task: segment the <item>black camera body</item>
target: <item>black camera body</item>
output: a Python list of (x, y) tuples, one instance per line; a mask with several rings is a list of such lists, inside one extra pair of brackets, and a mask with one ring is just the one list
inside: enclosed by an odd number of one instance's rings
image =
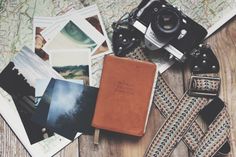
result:
[(119, 21), (113, 24), (113, 47), (114, 51), (117, 56), (124, 56), (128, 53), (133, 50), (143, 42), (146, 48), (152, 51), (160, 49), (164, 49), (170, 53), (170, 58), (174, 58), (179, 61), (184, 62), (186, 58), (191, 51), (203, 41), (207, 34), (207, 30), (184, 14), (177, 8), (173, 6), (167, 2), (159, 0), (143, 0), (139, 5), (139, 6), (129, 13), (124, 15)]

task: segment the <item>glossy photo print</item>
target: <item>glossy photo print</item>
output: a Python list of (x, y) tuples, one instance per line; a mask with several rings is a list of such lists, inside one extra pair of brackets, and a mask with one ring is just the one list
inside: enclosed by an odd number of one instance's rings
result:
[(37, 108), (37, 105), (35, 105), (35, 82), (36, 78), (40, 78), (53, 77), (60, 78), (60, 75), (55, 72), (50, 66), (41, 59), (33, 52), (29, 48), (24, 47), (11, 61), (2, 72), (0, 75), (0, 84), (1, 88), (7, 92), (12, 98), (16, 107), (28, 137), (31, 144), (38, 142), (44, 139), (53, 135), (53, 132), (50, 131), (43, 126), (36, 124), (31, 121), (31, 117), (35, 112)]
[[(51, 79), (49, 84), (39, 104), (38, 109), (36, 113), (33, 117), (32, 120), (39, 124), (44, 125), (59, 134), (71, 140), (75, 138), (76, 133), (79, 132), (87, 134), (93, 134), (94, 129), (91, 125), (92, 117), (94, 112), (98, 89), (93, 87), (85, 86), (84, 85), (63, 80)], [(45, 118), (38, 118), (43, 116)]]
[(50, 56), (50, 63), (55, 70), (62, 76), (66, 79), (81, 80), (87, 85), (89, 84), (89, 57), (90, 49), (78, 49), (76, 50), (63, 50), (51, 51)]

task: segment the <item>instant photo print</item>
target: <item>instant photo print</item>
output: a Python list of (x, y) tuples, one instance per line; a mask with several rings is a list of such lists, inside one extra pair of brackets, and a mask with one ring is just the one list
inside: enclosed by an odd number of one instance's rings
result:
[(51, 31), (50, 37), (48, 41), (45, 45), (43, 49), (50, 52), (50, 50), (67, 49), (74, 49), (87, 48), (91, 49), (91, 53), (95, 51), (100, 44), (104, 42), (105, 38), (90, 24), (84, 19), (79, 16), (75, 16), (77, 17), (73, 17), (62, 24), (60, 24), (60, 27), (52, 32)]
[(36, 54), (45, 61), (48, 61), (49, 57), (48, 53), (47, 52), (43, 50), (43, 48), (47, 41), (42, 35), (41, 33), (46, 29), (49, 27), (54, 28), (55, 26), (55, 22), (61, 22), (67, 18), (68, 18), (76, 11), (73, 9), (71, 9), (63, 15), (59, 16), (51, 17), (38, 17), (38, 16), (33, 18), (33, 47)]
[[(99, 80), (101, 73), (101, 69), (104, 56), (105, 55), (113, 52), (112, 51), (110, 41), (107, 35), (103, 21), (97, 6), (93, 5), (91, 6), (85, 7), (79, 10), (72, 9), (67, 12), (63, 15), (58, 16), (54, 17), (34, 17), (34, 28), (41, 29), (43, 28), (43, 30), (36, 34), (36, 30), (34, 40), (38, 42), (33, 45), (42, 45), (42, 41), (46, 43), (43, 46), (41, 50), (49, 55), (49, 62), (53, 67), (58, 72), (67, 79), (82, 79), (85, 83), (95, 87), (98, 87), (100, 79)], [(89, 39), (86, 46), (84, 44), (80, 44), (79, 48), (74, 46), (67, 46), (66, 41), (61, 42), (62, 38), (61, 39), (62, 32), (66, 32), (64, 29), (73, 23), (69, 22), (68, 25), (65, 21), (71, 21), (73, 18), (76, 24), (76, 19), (80, 19), (81, 17), (83, 20), (82, 24), (79, 20), (78, 27), (85, 36), (87, 35), (87, 39)], [(58, 61), (63, 59), (59, 57), (64, 58), (68, 58), (63, 60), (68, 62), (63, 65), (54, 64)], [(89, 46), (89, 40), (91, 44), (93, 40), (97, 44), (95, 48)], [(89, 25), (89, 27), (86, 27), (86, 30), (82, 31), (79, 26), (83, 27), (85, 25)], [(100, 35), (95, 37), (88, 34), (92, 32)], [(78, 58), (76, 63), (69, 62), (75, 59)], [(47, 46), (52, 44), (49, 43), (52, 42), (53, 47)], [(69, 33), (65, 33), (70, 37), (70, 30)], [(86, 51), (84, 50), (87, 49), (87, 53), (81, 53)], [(91, 31), (86, 32), (87, 28)], [(80, 62), (83, 58), (83, 62)], [(86, 63), (82, 63), (85, 61), (87, 61)], [(83, 72), (78, 72), (78, 70)], [(103, 37), (103, 39), (100, 38)]]
[(106, 31), (105, 28), (101, 15), (97, 6), (96, 5), (92, 5), (87, 7), (86, 7), (79, 10), (81, 16), (83, 17), (93, 26), (104, 36), (106, 40), (102, 43), (98, 49), (92, 54), (92, 58), (95, 58), (100, 56), (104, 56), (104, 55), (112, 52), (111, 44)]
[(85, 84), (89, 85), (89, 76), (90, 58), (91, 54), (95, 52), (105, 40), (105, 38), (90, 24), (84, 19), (76, 17), (76, 19), (72, 19), (67, 22), (54, 38), (47, 42), (43, 49), (49, 53), (49, 59), (51, 64), (63, 77), (71, 79), (80, 79), (84, 80)]
[[(45, 29), (41, 32), (42, 36), (44, 37), (46, 41), (48, 41), (54, 37), (60, 29), (63, 24), (64, 26), (64, 21), (67, 20), (68, 20), (72, 17), (76, 17), (75, 18), (78, 16), (83, 18), (91, 24), (105, 39), (105, 41), (101, 43), (101, 44), (97, 49), (92, 55), (93, 56), (105, 55), (103, 54), (106, 53), (111, 53), (112, 51), (111, 45), (107, 35), (103, 21), (97, 6), (95, 5), (90, 5), (92, 6), (85, 7), (79, 10), (77, 10), (71, 9), (66, 15), (58, 16), (57, 18), (53, 17), (50, 21), (54, 21), (54, 23), (50, 25)], [(46, 17), (45, 21), (47, 19)]]

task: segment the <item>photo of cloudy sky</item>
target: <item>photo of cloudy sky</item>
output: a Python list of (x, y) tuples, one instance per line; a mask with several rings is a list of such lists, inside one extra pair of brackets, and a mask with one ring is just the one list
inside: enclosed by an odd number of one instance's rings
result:
[(68, 81), (62, 80), (51, 79), (51, 80), (39, 104), (39, 109), (37, 115), (44, 115), (44, 120), (37, 118), (32, 119), (40, 122), (38, 123), (45, 125), (52, 130), (61, 135), (71, 140), (74, 139), (77, 132), (81, 132), (87, 134), (93, 134), (94, 128), (91, 127), (91, 122), (95, 107), (96, 100), (98, 89), (93, 87), (85, 86), (84, 85)]

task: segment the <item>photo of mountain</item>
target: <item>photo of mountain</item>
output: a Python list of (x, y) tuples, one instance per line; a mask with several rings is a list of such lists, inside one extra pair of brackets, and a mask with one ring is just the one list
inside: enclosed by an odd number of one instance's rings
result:
[(62, 75), (65, 79), (71, 79), (82, 80), (86, 83), (84, 84), (88, 84), (89, 78), (89, 66), (87, 65), (80, 65), (78, 66), (74, 65), (76, 66), (71, 66), (57, 67), (53, 67), (56, 71)]
[(89, 85), (89, 53), (92, 52), (88, 49), (78, 49), (73, 50), (64, 50), (50, 51), (50, 63), (55, 70), (62, 76), (66, 79), (82, 80), (85, 82), (83, 83)]

